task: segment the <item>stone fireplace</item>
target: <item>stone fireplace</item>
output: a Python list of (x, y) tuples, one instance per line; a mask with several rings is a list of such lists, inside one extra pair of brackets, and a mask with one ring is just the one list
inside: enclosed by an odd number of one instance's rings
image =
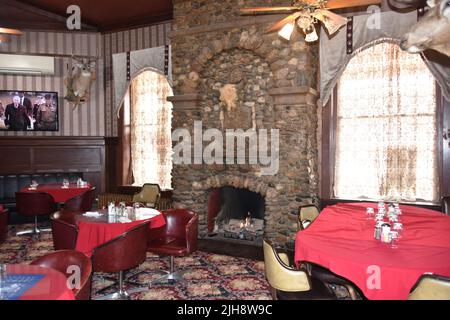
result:
[[(257, 161), (247, 153), (245, 164), (226, 160), (227, 151), (224, 144), (223, 162), (211, 164), (192, 160), (192, 164), (175, 164), (172, 173), (174, 206), (190, 208), (199, 214), (199, 237), (208, 237), (214, 224), (210, 219), (211, 193), (222, 188), (226, 190), (241, 189), (257, 194), (264, 202), (263, 235), (280, 244), (293, 240), (296, 233), (296, 213), (300, 204), (312, 202), (317, 196), (317, 167), (318, 157), (316, 132), (317, 128), (316, 86), (318, 45), (305, 43), (303, 35), (295, 31), (290, 42), (285, 41), (276, 34), (265, 34), (264, 29), (284, 16), (241, 16), (238, 9), (242, 7), (277, 5), (287, 5), (290, 1), (244, 1), (236, 0), (212, 1), (174, 0), (174, 15), (173, 30), (170, 34), (173, 52), (174, 96), (169, 99), (173, 102), (173, 129), (181, 128), (190, 132), (194, 137), (196, 123), (200, 123), (203, 130), (214, 128), (225, 135), (227, 129), (279, 130), (279, 167), (277, 173), (266, 175), (260, 172), (267, 165)], [(199, 152), (194, 146), (191, 153), (193, 159)], [(210, 143), (208, 139), (202, 143), (204, 148)], [(247, 141), (247, 148), (252, 146)]]
[(212, 189), (209, 193), (208, 200), (207, 225), (208, 229), (208, 236), (212, 237), (239, 238), (243, 238), (244, 232), (246, 232), (246, 240), (260, 240), (263, 234), (264, 229), (265, 199), (261, 194), (242, 188), (236, 188), (227, 186), (225, 187)]

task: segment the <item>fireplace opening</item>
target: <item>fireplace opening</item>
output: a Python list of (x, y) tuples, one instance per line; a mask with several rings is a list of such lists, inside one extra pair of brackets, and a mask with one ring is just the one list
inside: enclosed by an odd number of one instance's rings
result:
[(223, 187), (214, 189), (210, 192), (208, 202), (208, 232), (209, 236), (220, 236), (230, 238), (253, 241), (260, 239), (263, 236), (265, 208), (265, 198), (259, 194), (246, 189), (242, 189), (231, 187)]

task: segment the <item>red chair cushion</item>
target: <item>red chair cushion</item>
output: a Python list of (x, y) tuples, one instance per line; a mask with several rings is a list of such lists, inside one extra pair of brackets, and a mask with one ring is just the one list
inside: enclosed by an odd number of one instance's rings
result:
[(186, 240), (182, 238), (179, 238), (171, 236), (165, 236), (167, 237), (158, 238), (151, 241), (148, 246), (147, 250), (158, 254), (162, 254), (178, 256), (182, 256), (187, 255), (187, 247)]

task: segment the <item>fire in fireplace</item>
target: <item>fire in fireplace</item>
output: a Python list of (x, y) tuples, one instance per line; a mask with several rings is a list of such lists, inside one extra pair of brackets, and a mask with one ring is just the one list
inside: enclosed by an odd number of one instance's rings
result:
[(210, 236), (221, 236), (225, 237), (253, 241), (262, 237), (264, 226), (265, 202), (264, 197), (257, 193), (245, 189), (241, 189), (230, 187), (224, 187), (211, 190), (209, 195), (208, 208), (208, 232)]

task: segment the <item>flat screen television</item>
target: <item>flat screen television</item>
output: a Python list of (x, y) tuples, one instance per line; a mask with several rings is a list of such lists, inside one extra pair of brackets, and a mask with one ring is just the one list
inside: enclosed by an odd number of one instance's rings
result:
[(0, 131), (59, 131), (59, 126), (58, 93), (49, 91), (29, 91), (7, 90), (0, 90)]

